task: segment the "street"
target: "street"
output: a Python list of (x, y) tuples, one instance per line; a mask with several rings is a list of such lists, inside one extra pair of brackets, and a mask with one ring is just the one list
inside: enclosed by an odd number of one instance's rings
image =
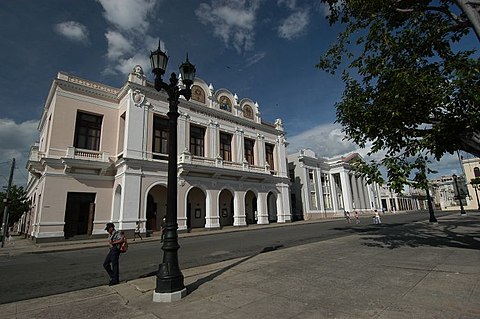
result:
[[(185, 269), (218, 262), (238, 257), (250, 256), (259, 253), (263, 250), (281, 249), (319, 241), (347, 236), (354, 232), (364, 232), (373, 234), (378, 232), (400, 234), (402, 230), (402, 224), (428, 220), (428, 212), (418, 212), (418, 213), (382, 215), (382, 225), (372, 225), (371, 217), (362, 218), (361, 225), (347, 224), (344, 219), (312, 223), (293, 223), (287, 227), (274, 227), (265, 229), (240, 231), (220, 234), (209, 234), (179, 239), (180, 246), (179, 255), (181, 269)], [(4, 256), (0, 257), (0, 271), (2, 275), (0, 285), (0, 303), (7, 303), (108, 284), (108, 278), (102, 266), (103, 260), (108, 251), (106, 247), (80, 250), (37, 254), (26, 254), (8, 257)], [(163, 255), (159, 241), (153, 241), (131, 245), (127, 254), (120, 256), (120, 276), (122, 281), (153, 275), (157, 269)], [(439, 217), (448, 214), (439, 212), (435, 215)]]

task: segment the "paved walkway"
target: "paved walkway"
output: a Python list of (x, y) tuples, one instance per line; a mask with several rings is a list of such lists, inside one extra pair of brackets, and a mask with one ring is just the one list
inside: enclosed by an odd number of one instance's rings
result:
[(386, 318), (480, 318), (480, 213), (476, 212), (465, 217), (450, 215), (440, 218), (437, 225), (422, 222), (397, 226), (393, 229), (385, 225), (379, 226), (375, 235), (352, 227), (352, 234), (345, 237), (284, 249), (275, 250), (212, 265), (183, 270), (188, 293), (184, 299), (173, 303), (152, 303), (152, 296), (155, 285), (155, 277), (133, 280), (113, 287), (103, 286), (63, 294), (0, 305), (0, 318), (131, 318), (135, 319), (176, 318), (206, 318), (210, 319), (259, 318)]

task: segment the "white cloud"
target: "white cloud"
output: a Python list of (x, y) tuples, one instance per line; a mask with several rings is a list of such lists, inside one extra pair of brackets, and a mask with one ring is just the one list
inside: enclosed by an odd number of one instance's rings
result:
[[(344, 139), (345, 136), (340, 125), (328, 123), (320, 125), (296, 135), (288, 138), (289, 145), (288, 150), (289, 153), (299, 152), (299, 150), (308, 148), (314, 151), (318, 157), (329, 158), (345, 155), (355, 152), (360, 154), (367, 161), (373, 160), (378, 161), (382, 160), (385, 156), (385, 152), (378, 152), (369, 156), (366, 155), (371, 149), (371, 145), (367, 145), (367, 147), (362, 149), (355, 144), (349, 141)], [(438, 161), (431, 159), (432, 163), (429, 164), (429, 168), (438, 172), (434, 174), (429, 174), (428, 178), (430, 179), (446, 175), (456, 174), (458, 175), (463, 174), (458, 157), (454, 154), (446, 154)]]
[(146, 73), (148, 69), (146, 68), (150, 65), (149, 58), (149, 57), (142, 53), (139, 53), (135, 55), (128, 58), (122, 59), (118, 59), (117, 63), (114, 67), (114, 69), (122, 74), (129, 74), (133, 69), (135, 65), (140, 65), (143, 69), (145, 73)]
[(102, 6), (104, 10), (104, 16), (107, 21), (111, 23), (110, 29), (105, 34), (108, 46), (106, 56), (110, 62), (105, 69), (103, 74), (129, 74), (137, 63), (145, 69), (149, 66), (148, 56), (142, 56), (137, 52), (147, 52), (154, 49), (158, 39), (153, 37), (148, 34), (149, 20), (153, 15), (154, 9), (159, 0), (97, 0)]
[(282, 5), (292, 10), (294, 10), (296, 7), (296, 0), (278, 0), (277, 3), (278, 6), (282, 6)]
[(86, 27), (82, 24), (78, 22), (72, 21), (65, 21), (54, 26), (54, 30), (59, 34), (71, 40), (76, 42), (87, 43), (88, 41), (88, 31)]
[(278, 28), (278, 33), (279, 37), (291, 40), (300, 36), (304, 31), (308, 25), (310, 20), (309, 14), (307, 10), (297, 11), (293, 13), (281, 23), (281, 24)]
[(257, 63), (261, 60), (266, 56), (266, 52), (259, 52), (246, 59), (246, 63), (245, 66), (248, 67)]
[(154, 8), (157, 4), (157, 0), (97, 0), (102, 6), (104, 10), (104, 18), (118, 28), (124, 31), (133, 31), (143, 33), (148, 29), (149, 25), (147, 18), (150, 13), (154, 12)]
[(222, 39), (226, 46), (235, 48), (239, 53), (253, 49), (255, 33), (256, 12), (259, 6), (259, 1), (250, 1), (248, 5), (245, 0), (212, 0), (211, 4), (201, 3), (195, 12), (201, 23), (207, 25), (211, 24), (214, 30), (214, 35)]
[(332, 157), (353, 152), (359, 152), (358, 146), (351, 142), (344, 139), (345, 136), (340, 125), (328, 123), (320, 125), (291, 137), (288, 138), (289, 143), (288, 150), (290, 153), (298, 151), (302, 149), (308, 148), (312, 150), (320, 157)]
[(10, 167), (10, 165), (12, 158), (16, 159), (16, 169), (14, 173), (14, 184), (19, 185), (25, 185), (27, 173), (24, 167), (27, 160), (30, 148), (32, 144), (38, 141), (38, 130), (37, 132), (38, 121), (26, 121), (18, 124), (10, 119), (0, 119), (0, 145), (1, 152), (0, 153), (0, 176), (2, 177), (0, 180), (0, 185), (7, 185)]
[(124, 37), (121, 33), (114, 31), (109, 30), (105, 35), (107, 39), (108, 44), (108, 48), (107, 57), (111, 60), (115, 60), (120, 57), (133, 51), (133, 47), (130, 41)]

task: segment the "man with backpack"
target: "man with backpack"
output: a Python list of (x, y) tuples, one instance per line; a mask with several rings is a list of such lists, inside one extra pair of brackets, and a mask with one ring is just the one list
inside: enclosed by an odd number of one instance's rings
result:
[(120, 249), (121, 245), (126, 241), (125, 237), (122, 232), (115, 230), (115, 225), (112, 223), (107, 223), (105, 229), (109, 234), (109, 244), (110, 248), (109, 252), (104, 261), (103, 266), (107, 272), (110, 278), (109, 284), (110, 286), (115, 285), (119, 283), (119, 257), (121, 252)]

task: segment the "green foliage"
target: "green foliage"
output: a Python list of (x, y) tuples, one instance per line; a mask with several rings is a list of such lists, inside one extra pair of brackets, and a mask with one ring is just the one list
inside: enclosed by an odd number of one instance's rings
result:
[(475, 185), (479, 185), (480, 183), (480, 178), (475, 178), (471, 179), (471, 180), (470, 184)]
[[(9, 221), (9, 226), (18, 221), (23, 213), (29, 210), (31, 206), (31, 201), (27, 198), (27, 194), (22, 186), (18, 187), (16, 185), (12, 185), (10, 192), (10, 199), (8, 207)], [(0, 215), (3, 221), (3, 216), (5, 205), (5, 200), (7, 196), (6, 191), (0, 193)]]
[(462, 139), (480, 128), (480, 62), (473, 51), (455, 51), (455, 44), (471, 30), (468, 21), (459, 11), (454, 0), (431, 1), (393, 0), (351, 0), (347, 1), (321, 0), (330, 6), (330, 24), (340, 23), (345, 27), (336, 41), (321, 58), (317, 67), (334, 74), (339, 67), (343, 67), (342, 76), (346, 86), (341, 101), (336, 104), (338, 121), (343, 127), (348, 139), (363, 147), (371, 145), (371, 154), (380, 152), (385, 155), (379, 163), (373, 162), (360, 164), (359, 171), (375, 180), (379, 176), (373, 172), (381, 165), (387, 167), (389, 184), (397, 191), (408, 182), (407, 178), (415, 173), (415, 179), (425, 178), (426, 164), (425, 155), (432, 156), (438, 160), (445, 154), (464, 149)]

